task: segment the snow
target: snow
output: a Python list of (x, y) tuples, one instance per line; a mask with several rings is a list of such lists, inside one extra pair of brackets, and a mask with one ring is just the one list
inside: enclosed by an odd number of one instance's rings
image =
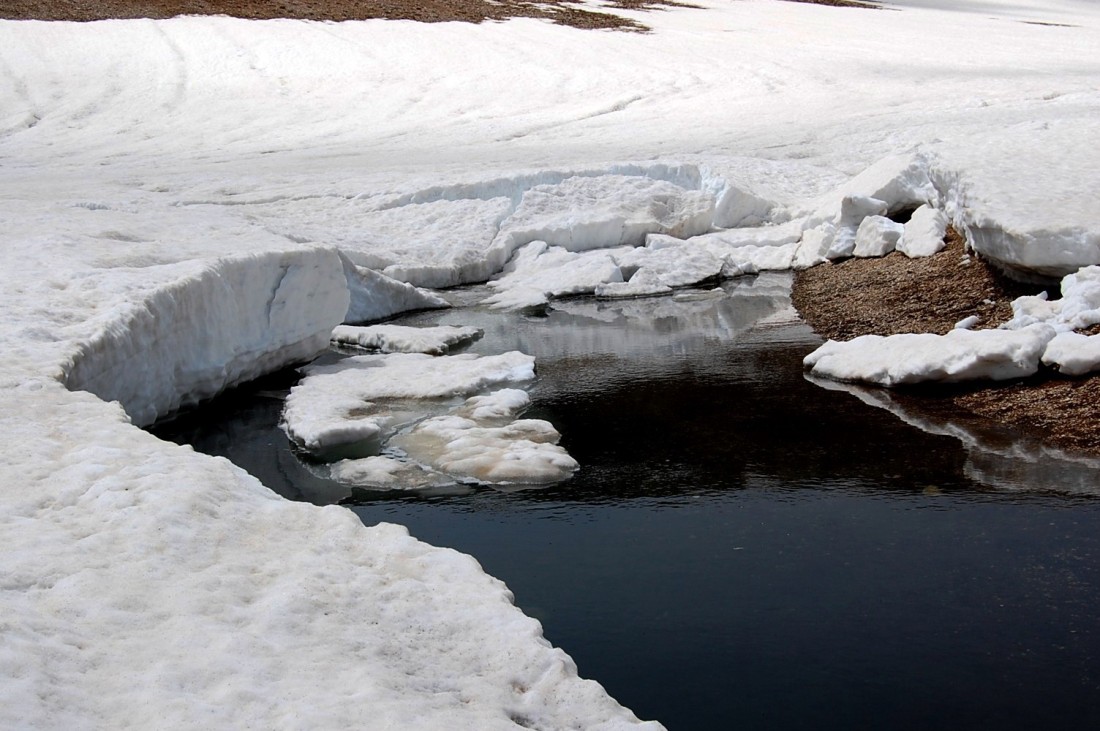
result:
[(377, 455), (363, 458), (339, 460), (330, 466), (330, 478), (341, 482), (364, 488), (407, 491), (412, 491), (444, 487), (453, 484), (453, 479), (447, 476), (410, 462), (385, 456)]
[(890, 336), (864, 335), (845, 342), (828, 341), (804, 359), (804, 363), (813, 375), (844, 381), (856, 381), (888, 386), (929, 382), (956, 382), (981, 379), (1004, 380), (1025, 377), (1036, 373), (1044, 350), (1056, 333), (1049, 325), (1037, 324), (1018, 330), (980, 330), (955, 329), (944, 335), (926, 334), (902, 334)]
[(356, 347), (386, 353), (419, 353), (433, 355), (441, 355), (456, 346), (470, 342), (482, 336), (483, 332), (478, 327), (442, 326), (422, 328), (392, 325), (357, 326), (342, 325), (333, 329), (330, 341), (339, 345)]
[(385, 438), (387, 428), (393, 429), (417, 419), (417, 411), (392, 405), (395, 399), (436, 399), (470, 394), (494, 385), (534, 379), (534, 357), (513, 351), (493, 356), (466, 354), (438, 357), (419, 353), (402, 353), (355, 356), (331, 365), (308, 366), (303, 368), (304, 378), (292, 388), (286, 400), (282, 420), (283, 426), (289, 437), (304, 450), (319, 453), (349, 444)]
[(944, 238), (948, 221), (946, 214), (942, 211), (926, 204), (919, 207), (905, 224), (903, 232), (897, 243), (896, 249), (911, 258), (930, 256), (942, 250), (945, 246)]
[(882, 216), (867, 216), (860, 224), (856, 232), (853, 255), (857, 257), (880, 257), (892, 252), (895, 248), (904, 231), (905, 226)]
[(612, 255), (604, 250), (580, 253), (573, 253), (559, 246), (549, 246), (545, 241), (533, 241), (520, 249), (505, 267), (501, 275), (488, 284), (498, 292), (485, 299), (485, 303), (496, 309), (522, 309), (546, 305), (551, 299), (571, 295), (592, 293), (601, 283), (622, 281), (622, 274)]
[(438, 295), (407, 283), (398, 281), (370, 268), (357, 266), (345, 258), (344, 265), (350, 302), (344, 317), (344, 322), (364, 322), (385, 319), (404, 312), (426, 309), (439, 309), (449, 307), (448, 302)]
[[(286, 502), (228, 463), (159, 441), (137, 427), (255, 375), (309, 359), (326, 345), (334, 327), (444, 304), (424, 288), (488, 280), (532, 241), (594, 258), (612, 278), (613, 247), (647, 245), (652, 234), (691, 241), (671, 246), (687, 263), (704, 251), (728, 274), (769, 266), (805, 266), (852, 253), (864, 217), (928, 206), (966, 235), (977, 251), (1019, 275), (1057, 279), (1100, 262), (1100, 69), (1100, 12), (1094, 4), (1062, 0), (902, 0), (879, 12), (765, 1), (703, 3), (641, 15), (653, 33), (593, 33), (532, 20), (477, 25), (394, 22), (321, 23), (196, 17), (93, 23), (0, 22), (0, 423), (6, 440), (0, 469), (0, 542), (5, 546), (0, 612), (7, 629), (0, 651), (0, 726), (7, 728), (153, 727), (630, 728), (640, 723), (542, 638), (540, 626), (512, 606), (509, 592), (468, 557), (425, 545), (394, 525), (363, 527), (347, 511)], [(1029, 352), (1053, 330), (1066, 332), (1093, 317), (1084, 274), (1059, 302), (1021, 304), (1018, 315), (1053, 321), (1010, 332), (949, 334), (988, 340), (959, 372), (1005, 372), (982, 358)], [(673, 288), (660, 278), (688, 268), (653, 245), (629, 284)], [(343, 407), (318, 400), (304, 440), (319, 443)], [(359, 431), (384, 437), (404, 416), (364, 406)], [(556, 302), (598, 318), (625, 317), (633, 302)], [(341, 466), (369, 482), (393, 464)], [(574, 274), (548, 288), (529, 278), (526, 292), (565, 291)], [(428, 356), (368, 356), (403, 360), (402, 371)], [(351, 370), (389, 371), (380, 361)]]
[(477, 421), (455, 415), (425, 419), (407, 433), (399, 435), (392, 440), (392, 445), (405, 451), (411, 460), (426, 463), (434, 469), (459, 478), (467, 477), (488, 483), (506, 484), (513, 483), (535, 484), (556, 482), (566, 478), (578, 468), (578, 464), (557, 443), (561, 436), (546, 420), (520, 419), (499, 427), (480, 426)]
[(1064, 375), (1083, 375), (1100, 369), (1100, 336), (1096, 335), (1089, 336), (1074, 332), (1060, 332), (1049, 343), (1042, 357), (1043, 363), (1057, 368)]

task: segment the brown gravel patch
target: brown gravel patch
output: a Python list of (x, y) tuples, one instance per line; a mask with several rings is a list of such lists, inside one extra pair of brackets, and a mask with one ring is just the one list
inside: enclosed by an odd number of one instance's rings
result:
[[(947, 249), (929, 258), (911, 259), (897, 252), (878, 259), (850, 259), (841, 263), (825, 264), (797, 273), (791, 298), (805, 321), (823, 336), (844, 341), (863, 334), (887, 335), (908, 332), (946, 333), (956, 322), (974, 314), (982, 318), (978, 329), (995, 327), (1011, 317), (1010, 300), (1025, 294), (1036, 294), (1039, 288), (1009, 280), (973, 254), (964, 263), (965, 247), (961, 236), (949, 230)], [(1009, 384), (983, 384), (896, 389), (897, 396), (908, 404), (934, 412), (964, 411), (1025, 432), (1051, 446), (1070, 452), (1100, 456), (1100, 376), (1068, 378), (1046, 369), (1032, 378)]]
[[(183, 15), (223, 15), (251, 19), (271, 19), (278, 18), (337, 21), (377, 19), (396, 19), (430, 22), (458, 21), (475, 23), (518, 17), (544, 18), (558, 24), (590, 29), (608, 29), (644, 32), (649, 29), (639, 22), (610, 13), (596, 11), (569, 0), (51, 0), (0, 0), (0, 19), (85, 21), (144, 18), (162, 19)], [(696, 8), (700, 7), (680, 0), (607, 0), (607, 9), (652, 11), (667, 8)], [(790, 1), (832, 6), (874, 8), (875, 4), (856, 0), (788, 0)]]
[[(28, 19), (86, 21), (109, 19), (152, 18), (160, 19), (183, 15), (223, 15), (252, 19), (268, 19), (281, 18), (336, 21), (378, 19), (399, 19), (429, 22), (459, 21), (476, 23), (515, 17), (543, 18), (557, 23), (581, 28), (643, 31), (647, 28), (636, 21), (609, 13), (595, 11), (565, 0), (350, 0), (3, 0), (0, 4), (0, 18), (22, 20)], [(696, 7), (676, 0), (610, 0), (608, 9), (651, 10), (673, 7)]]
[(826, 263), (801, 272), (797, 276), (792, 299), (803, 317), (820, 335), (843, 341), (864, 334), (889, 335), (910, 332), (946, 333), (959, 321), (975, 314), (982, 319), (977, 329), (997, 326), (1011, 318), (1011, 301), (1021, 295), (1037, 293), (1035, 287), (1020, 284), (1003, 276), (975, 257), (966, 255), (964, 239), (952, 229), (948, 231), (946, 249), (931, 257), (912, 259), (896, 251), (882, 258), (850, 259), (836, 263)]

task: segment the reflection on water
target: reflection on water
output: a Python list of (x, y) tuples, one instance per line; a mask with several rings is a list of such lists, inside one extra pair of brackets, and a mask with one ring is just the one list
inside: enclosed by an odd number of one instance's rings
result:
[(572, 654), (584, 676), (594, 678), (643, 718), (656, 718), (672, 729), (750, 728), (974, 728), (1095, 727), (1100, 717), (1100, 502), (1081, 489), (1089, 471), (1052, 471), (1048, 460), (1005, 457), (1005, 444), (952, 427), (915, 424), (916, 417), (805, 380), (800, 359), (820, 342), (790, 311), (784, 276), (728, 284), (721, 292), (694, 292), (677, 298), (604, 303), (589, 299), (556, 303), (541, 317), (464, 309), (415, 315), (411, 323), (475, 325), (487, 331), (473, 351), (521, 350), (538, 356), (530, 417), (551, 420), (582, 467), (573, 479), (549, 488), (516, 491), (458, 488), (459, 494), (411, 495), (348, 490), (322, 479), (296, 458), (275, 426), (288, 381), (269, 380), (164, 427), (161, 434), (231, 458), (287, 497), (318, 502), (348, 501), (365, 523), (402, 522), (419, 538), (470, 553), (512, 589), (521, 608), (542, 621), (548, 638)]
[(976, 482), (991, 488), (1006, 490), (1049, 490), (1095, 496), (1100, 495), (1100, 459), (1066, 453), (1045, 445), (1039, 440), (1016, 430), (1000, 427), (980, 417), (964, 414), (946, 414), (925, 409), (900, 399), (888, 390), (835, 382), (806, 375), (807, 380), (829, 390), (849, 393), (868, 405), (887, 410), (902, 421), (930, 434), (942, 434), (959, 440), (968, 454), (963, 474)]

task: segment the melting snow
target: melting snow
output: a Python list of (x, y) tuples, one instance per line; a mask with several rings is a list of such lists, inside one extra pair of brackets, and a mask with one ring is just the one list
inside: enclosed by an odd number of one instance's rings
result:
[[(899, 0), (896, 12), (853, 12), (799, 3), (712, 3), (647, 15), (652, 34), (589, 33), (530, 20), (485, 24), (255, 22), (203, 17), (93, 23), (0, 22), (0, 302), (0, 422), (6, 442), (0, 473), (5, 586), (0, 609), (8, 628), (0, 658), (0, 727), (277, 727), (281, 726), (433, 728), (630, 728), (642, 725), (541, 637), (540, 627), (513, 607), (507, 589), (466, 556), (421, 544), (397, 526), (364, 527), (345, 510), (288, 503), (228, 463), (157, 441), (136, 426), (264, 372), (309, 359), (326, 346), (334, 327), (446, 303), (425, 289), (500, 278), (496, 295), (506, 307), (627, 282), (636, 292), (663, 291), (719, 267), (722, 274), (812, 264), (855, 253), (864, 218), (917, 208), (896, 245), (910, 255), (930, 253), (948, 219), (984, 255), (1021, 274), (1059, 278), (1100, 262), (1098, 13), (1093, 5), (1067, 0), (947, 3)], [(1067, 371), (1091, 361), (1092, 340), (1060, 335), (1097, 319), (1091, 269), (1066, 280), (1062, 300), (1018, 302), (1015, 331), (956, 331), (942, 338), (829, 347), (814, 368), (878, 381), (1024, 373), (1044, 355)], [(346, 399), (326, 389), (288, 401), (288, 428), (313, 446), (388, 432), (405, 423), (399, 409), (376, 405), (394, 395), (458, 394), (529, 377), (530, 359), (511, 354), (496, 378), (422, 372), (429, 355), (366, 356), (340, 373), (314, 369), (304, 384), (346, 381)], [(422, 425), (427, 462), (496, 480), (517, 463), (569, 471), (546, 425), (482, 424), (474, 408)], [(378, 461), (332, 467), (350, 479), (378, 485), (410, 466)], [(478, 445), (474, 457), (443, 444), (450, 437)], [(943, 66), (942, 48), (968, 49)]]

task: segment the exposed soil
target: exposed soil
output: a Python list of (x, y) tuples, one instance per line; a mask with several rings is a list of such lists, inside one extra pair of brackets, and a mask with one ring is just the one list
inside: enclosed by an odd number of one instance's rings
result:
[[(1010, 300), (1025, 294), (1036, 294), (1039, 288), (1009, 280), (978, 257), (966, 254), (963, 239), (953, 231), (949, 231), (947, 249), (931, 257), (913, 260), (897, 252), (878, 259), (851, 259), (838, 263), (820, 265), (797, 274), (791, 298), (802, 316), (822, 336), (844, 341), (863, 334), (889, 335), (906, 332), (946, 333), (960, 320), (976, 314), (981, 320), (977, 329), (996, 327), (1011, 317)], [(898, 389), (901, 397), (931, 409), (960, 409), (1030, 433), (1051, 446), (1071, 452), (1100, 456), (1100, 376), (1068, 378), (1046, 369), (1028, 380), (1007, 384)]]
[[(265, 19), (282, 18), (337, 21), (376, 19), (399, 19), (426, 22), (462, 21), (475, 23), (517, 17), (545, 18), (559, 24), (591, 29), (609, 29), (644, 32), (648, 28), (639, 22), (614, 14), (614, 9), (647, 11), (673, 7), (698, 7), (679, 0), (606, 0), (607, 12), (600, 12), (572, 0), (3, 0), (0, 4), (0, 19), (85, 21), (133, 18), (166, 18), (182, 15), (227, 15), (240, 18)], [(853, 0), (790, 0), (796, 2), (851, 7), (876, 7), (870, 3)]]
[[(224, 15), (252, 19), (282, 18), (337, 21), (376, 19), (400, 19), (427, 22), (461, 21), (474, 23), (517, 17), (545, 18), (559, 24), (582, 28), (645, 31), (645, 26), (633, 20), (608, 12), (599, 12), (566, 0), (5, 0), (0, 6), (0, 18), (85, 21), (131, 18), (166, 18), (182, 15)], [(675, 0), (609, 0), (608, 9), (649, 10), (671, 7), (693, 7)]]

